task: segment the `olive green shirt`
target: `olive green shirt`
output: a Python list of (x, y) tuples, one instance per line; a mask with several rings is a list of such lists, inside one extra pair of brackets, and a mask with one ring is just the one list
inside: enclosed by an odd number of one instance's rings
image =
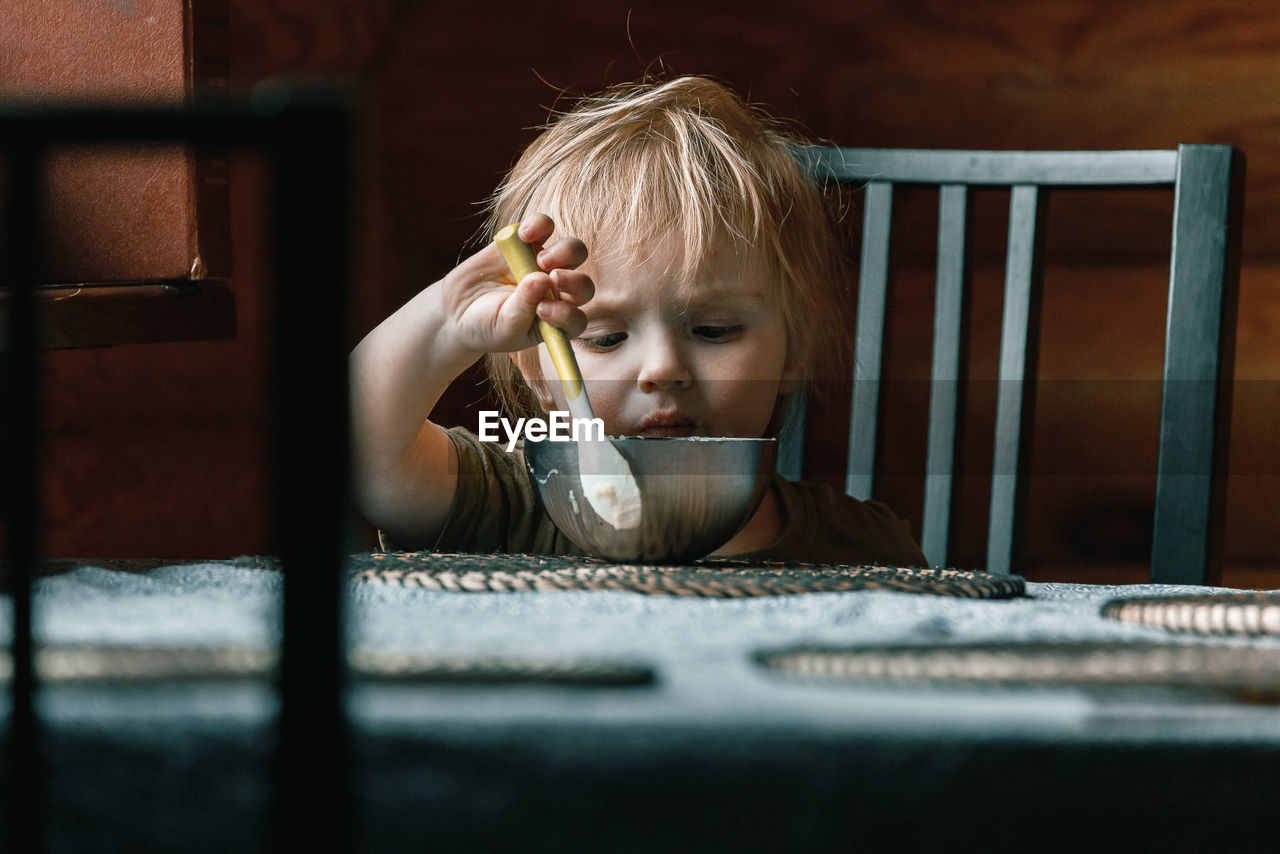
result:
[[(458, 482), (451, 513), (433, 547), (439, 551), (486, 553), (493, 552), (571, 555), (584, 553), (557, 529), (541, 505), (519, 449), (509, 453), (500, 443), (482, 442), (468, 429), (457, 427), (447, 430), (458, 452)], [(770, 485), (779, 500), (784, 529), (776, 542), (768, 548), (732, 556), (737, 559), (894, 566), (927, 567), (927, 561), (910, 534), (908, 524), (880, 502), (861, 502), (825, 485), (789, 481), (775, 474)], [(383, 548), (397, 548), (384, 537)]]

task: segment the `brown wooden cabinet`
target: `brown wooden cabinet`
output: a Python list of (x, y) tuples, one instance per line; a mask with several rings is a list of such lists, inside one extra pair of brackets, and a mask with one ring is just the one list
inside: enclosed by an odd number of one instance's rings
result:
[[(46, 151), (40, 175), (41, 280), (44, 284), (39, 303), (43, 346), (54, 348), (233, 336), (236, 328), (233, 298), (223, 282), (231, 271), (228, 165), (226, 152), (206, 147), (168, 145), (144, 148), (59, 146)], [(227, 0), (135, 0), (129, 3), (51, 3), (44, 0), (15, 0), (0, 10), (0, 96), (14, 109), (89, 100), (111, 103), (179, 103), (227, 86)], [(31, 216), (34, 212), (3, 209), (1, 216)], [(7, 298), (0, 290), (0, 318)]]

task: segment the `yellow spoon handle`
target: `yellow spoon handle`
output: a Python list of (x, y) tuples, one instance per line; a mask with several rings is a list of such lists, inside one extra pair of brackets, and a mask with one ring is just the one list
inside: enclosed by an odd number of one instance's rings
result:
[[(580, 372), (568, 338), (562, 330), (539, 318), (537, 321), (542, 338), (547, 347), (565, 391), (567, 401), (573, 404), (582, 393), (583, 386)], [(531, 247), (517, 236), (519, 223), (506, 226), (497, 232), (495, 240), (514, 278), (518, 282), (530, 273), (540, 271)], [(548, 292), (548, 298), (554, 298), (554, 294)]]

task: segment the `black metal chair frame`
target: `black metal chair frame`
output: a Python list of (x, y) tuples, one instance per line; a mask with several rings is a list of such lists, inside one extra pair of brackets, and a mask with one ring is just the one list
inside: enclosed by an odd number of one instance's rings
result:
[[(1044, 224), (1043, 194), (1054, 188), (1167, 187), (1174, 191), (1174, 210), (1151, 572), (1152, 582), (1206, 584), (1220, 578), (1221, 537), (1240, 248), (1244, 156), (1230, 145), (1181, 145), (1175, 150), (1127, 151), (959, 151), (815, 147), (806, 152), (812, 173), (824, 181), (862, 187), (865, 191), (846, 492), (863, 500), (872, 497), (894, 186), (929, 184), (939, 188), (936, 294), (922, 545), (931, 565), (947, 566), (961, 363), (968, 215), (972, 188), (1006, 188), (1011, 192), (986, 569), (1005, 574), (1017, 571), (1024, 507), (1026, 459), (1034, 400)], [(795, 475), (801, 469), (802, 405), (779, 453)]]
[(5, 434), (3, 492), (7, 522), (6, 572), (14, 603), (12, 702), (8, 740), (8, 851), (39, 850), (43, 799), (40, 727), (35, 700), (39, 685), (33, 662), (31, 595), (38, 562), (39, 496), (39, 399), (35, 290), (40, 281), (38, 172), (45, 152), (56, 145), (188, 143), (256, 149), (268, 155), (272, 166), (275, 293), (272, 466), (275, 547), (284, 567), (283, 632), (278, 680), (280, 699), (273, 840), (276, 851), (312, 846), (345, 849), (350, 843), (349, 753), (345, 709), (346, 662), (343, 639), (348, 460), (346, 320), (353, 133), (347, 96), (340, 91), (280, 88), (186, 106), (60, 107), (0, 104), (0, 147), (6, 183), (2, 283), (11, 290), (8, 361), (0, 417)]

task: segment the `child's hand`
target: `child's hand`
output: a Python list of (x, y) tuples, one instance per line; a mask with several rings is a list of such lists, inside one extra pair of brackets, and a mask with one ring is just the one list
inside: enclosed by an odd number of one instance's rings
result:
[[(536, 214), (525, 218), (520, 227), (518, 235), (532, 247), (543, 272), (531, 273), (513, 287), (511, 275), (498, 247), (492, 243), (460, 264), (442, 280), (442, 302), (446, 317), (444, 333), (449, 335), (457, 346), (478, 353), (515, 351), (538, 344), (540, 339), (534, 324), (535, 316), (561, 328), (571, 338), (581, 333), (586, 324), (586, 317), (579, 307), (594, 295), (594, 285), (588, 274), (576, 269), (587, 260), (587, 249), (579, 239), (571, 238), (548, 242), (554, 230), (554, 223), (546, 215)], [(557, 300), (546, 299), (549, 290), (556, 294)]]

